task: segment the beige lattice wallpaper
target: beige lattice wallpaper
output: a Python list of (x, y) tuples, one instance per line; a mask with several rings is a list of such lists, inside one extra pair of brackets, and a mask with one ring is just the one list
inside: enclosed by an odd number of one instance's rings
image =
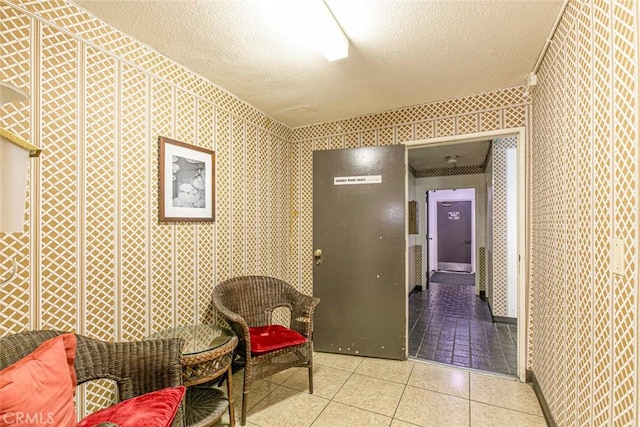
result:
[(506, 137), (494, 141), (492, 147), (492, 178), (493, 182), (492, 205), (492, 247), (493, 251), (492, 266), (492, 286), (490, 295), (488, 296), (493, 316), (509, 317), (508, 312), (508, 252), (507, 231), (508, 227), (507, 210), (507, 149), (517, 147), (517, 137)]
[[(234, 274), (266, 274), (287, 279), (289, 187), (289, 129), (224, 91), (63, 1), (0, 1), (0, 7), (1, 80), (11, 82), (30, 93), (31, 105), (10, 105), (0, 112), (0, 124), (29, 139), (44, 150), (40, 158), (31, 162), (26, 232), (21, 235), (0, 234), (0, 271), (8, 272), (12, 257), (18, 262), (18, 276), (0, 290), (0, 335), (36, 328), (71, 330), (105, 340), (134, 340), (165, 327), (210, 319), (209, 300), (214, 284)], [(160, 135), (216, 150), (216, 223), (158, 223), (157, 140)], [(93, 387), (78, 398), (96, 404), (110, 397), (110, 388)]]
[[(256, 273), (286, 278), (309, 294), (312, 290), (312, 152), (319, 149), (395, 144), (410, 140), (524, 126), (531, 132), (531, 281), (528, 367), (534, 370), (558, 425), (638, 425), (638, 180), (638, 9), (636, 2), (571, 2), (540, 71), (532, 102), (518, 87), (291, 130), (228, 93), (61, 0), (0, 0), (0, 78), (31, 92), (31, 105), (6, 106), (0, 113), (0, 123), (45, 149), (40, 159), (32, 162), (25, 234), (0, 236), (0, 271), (8, 271), (11, 257), (18, 262), (18, 276), (0, 294), (0, 335), (42, 327), (73, 330), (103, 339), (136, 339), (166, 326), (209, 319), (209, 295), (215, 283), (235, 274)], [(216, 150), (217, 163), (216, 222), (212, 224), (157, 224), (157, 137), (161, 135)], [(610, 274), (610, 237), (623, 238), (626, 252), (624, 275)], [(93, 386), (78, 397), (89, 412), (111, 398), (109, 387)]]
[[(571, 0), (538, 74), (538, 85), (533, 92), (531, 166), (532, 199), (531, 284), (533, 338), (532, 367), (555, 419), (559, 426), (590, 425), (639, 426), (638, 409), (638, 211), (638, 1), (580, 1)], [(611, 238), (623, 239), (625, 268), (620, 276), (611, 273)]]

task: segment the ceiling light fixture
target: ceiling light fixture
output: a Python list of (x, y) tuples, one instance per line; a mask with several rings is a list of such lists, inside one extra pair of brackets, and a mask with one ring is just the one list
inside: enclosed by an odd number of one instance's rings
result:
[(304, 42), (320, 51), (329, 62), (348, 57), (349, 42), (324, 0), (296, 0), (292, 1), (276, 0), (270, 3), (283, 26), (289, 29), (291, 36)]

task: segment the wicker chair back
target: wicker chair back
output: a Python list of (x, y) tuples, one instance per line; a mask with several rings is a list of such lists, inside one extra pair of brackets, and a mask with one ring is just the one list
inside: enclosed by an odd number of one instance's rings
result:
[[(109, 379), (114, 381), (118, 388), (120, 400), (123, 400), (164, 388), (177, 386), (182, 384), (181, 350), (184, 343), (183, 339), (169, 339), (134, 342), (105, 342), (76, 334), (77, 345), (74, 366), (76, 372), (78, 385), (95, 379)], [(66, 332), (51, 330), (37, 330), (18, 333), (0, 338), (0, 369), (4, 369), (29, 354), (45, 341)], [(182, 406), (173, 422), (173, 426), (183, 426), (184, 421)]]

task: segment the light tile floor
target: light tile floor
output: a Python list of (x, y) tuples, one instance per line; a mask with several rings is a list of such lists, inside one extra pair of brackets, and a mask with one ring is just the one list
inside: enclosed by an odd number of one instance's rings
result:
[[(314, 395), (308, 394), (307, 371), (302, 368), (290, 369), (254, 384), (249, 395), (247, 426), (276, 427), (300, 426), (331, 427), (389, 426), (394, 427), (429, 426), (448, 427), (468, 426), (507, 427), (547, 426), (531, 384), (521, 383), (510, 377), (487, 374), (420, 361), (397, 361), (324, 353), (314, 353)], [(233, 383), (237, 426), (240, 418), (242, 392), (242, 370), (234, 375)], [(216, 426), (229, 426), (228, 414)]]

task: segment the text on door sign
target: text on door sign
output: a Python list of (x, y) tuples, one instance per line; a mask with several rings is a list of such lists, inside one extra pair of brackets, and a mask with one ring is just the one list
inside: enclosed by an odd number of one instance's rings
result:
[(382, 183), (382, 175), (371, 175), (369, 176), (358, 176), (338, 177), (334, 177), (334, 185), (346, 185), (369, 184), (377, 184)]

